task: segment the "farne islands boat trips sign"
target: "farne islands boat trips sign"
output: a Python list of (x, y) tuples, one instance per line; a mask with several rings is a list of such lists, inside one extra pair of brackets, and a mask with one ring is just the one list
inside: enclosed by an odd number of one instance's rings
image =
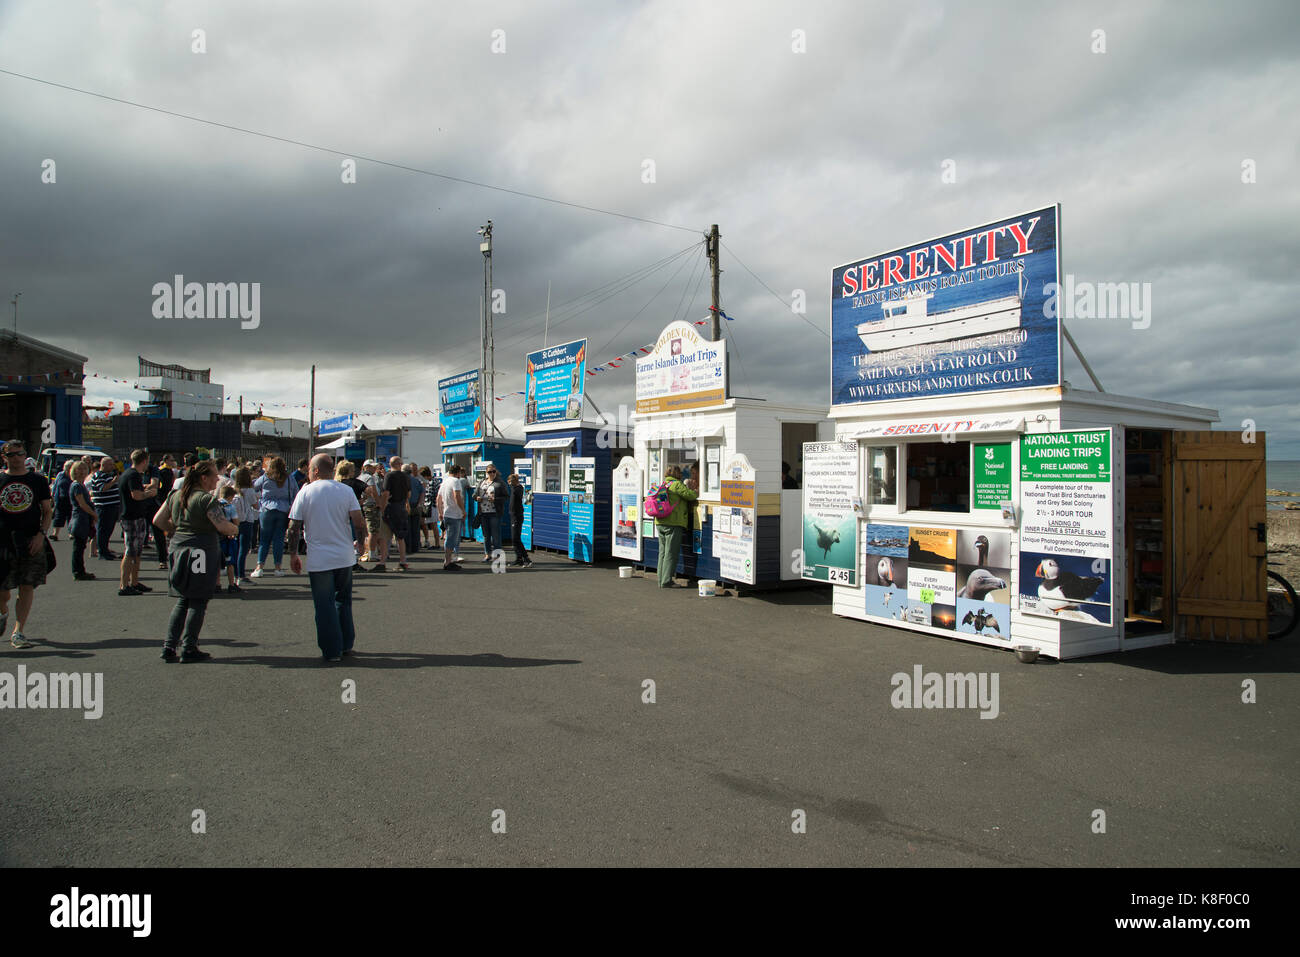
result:
[(1060, 383), (1060, 327), (1053, 306), (1059, 275), (1059, 206), (1052, 206), (836, 267), (832, 275), (831, 318), (831, 405), (839, 406), (886, 400), (1054, 386)]

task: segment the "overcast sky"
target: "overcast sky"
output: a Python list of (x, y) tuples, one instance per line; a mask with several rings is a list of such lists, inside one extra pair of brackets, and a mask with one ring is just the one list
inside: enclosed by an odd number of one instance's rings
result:
[[(506, 313), (496, 319), (498, 394), (522, 389), (523, 353), (541, 347), (548, 280), (552, 285), (551, 344), (585, 336), (595, 363), (651, 342), (671, 318), (703, 318), (709, 299), (700, 248), (668, 261), (719, 223), (734, 392), (824, 407), (828, 400), (828, 312), (832, 266), (1059, 201), (1064, 271), (1083, 281), (1152, 283), (1152, 324), (1076, 319), (1069, 326), (1108, 390), (1219, 409), (1226, 428), (1252, 417), (1269, 435), (1269, 457), (1300, 459), (1297, 323), (1300, 198), (1300, 7), (1292, 2), (1200, 3), (579, 3), (101, 2), (0, 1), (0, 69), (339, 151), (334, 153), (213, 127), (0, 73), (0, 236), (5, 326), (13, 291), (22, 291), (19, 330), (89, 356), (87, 370), (133, 379), (137, 356), (206, 369), (249, 404), (306, 403), (309, 366), (318, 365), (317, 407), (332, 410), (437, 409), (436, 379), (477, 365), (482, 264), (476, 229), (489, 218), (495, 225), (495, 286), (506, 292)], [(261, 326), (243, 331), (235, 320), (154, 319), (152, 286), (180, 273), (189, 281), (260, 282)], [(356, 184), (340, 182), (343, 156), (362, 156), (682, 227), (654, 225), (358, 160)], [(632, 399), (631, 364), (587, 381), (602, 409)], [(666, 264), (584, 312), (563, 305), (664, 260)], [(140, 401), (141, 392), (88, 380), (88, 402)], [(518, 435), (521, 400), (498, 402), (499, 423)], [(740, 264), (786, 300), (804, 289), (808, 314), (795, 315)], [(1084, 371), (1067, 355), (1065, 378), (1087, 387)], [(41, 183), (42, 161), (56, 161), (56, 183)], [(192, 52), (194, 29), (205, 30), (206, 53)], [(1245, 159), (1254, 160), (1257, 182), (1241, 182)], [(505, 52), (493, 53), (493, 31), (504, 31)], [(951, 158), (957, 182), (940, 177)], [(395, 421), (367, 414), (372, 428)]]

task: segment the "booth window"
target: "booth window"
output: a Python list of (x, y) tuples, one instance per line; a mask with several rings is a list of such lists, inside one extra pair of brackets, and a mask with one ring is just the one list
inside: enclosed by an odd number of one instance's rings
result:
[(548, 493), (558, 493), (564, 491), (564, 454), (561, 450), (538, 451), (536, 457), (538, 471), (540, 478), (538, 490)]
[(702, 494), (711, 496), (720, 494), (723, 447), (723, 442), (719, 441), (701, 443), (699, 447), (699, 490)]
[(897, 506), (897, 446), (875, 446), (867, 448), (868, 503), (872, 505)]
[(661, 480), (666, 480), (668, 470), (675, 466), (685, 470), (689, 468), (693, 470), (699, 454), (693, 446), (685, 449), (665, 447), (661, 449)]
[(935, 443), (908, 443), (906, 447), (907, 485), (907, 505), (908, 509), (958, 512), (968, 512), (970, 507), (970, 442)]

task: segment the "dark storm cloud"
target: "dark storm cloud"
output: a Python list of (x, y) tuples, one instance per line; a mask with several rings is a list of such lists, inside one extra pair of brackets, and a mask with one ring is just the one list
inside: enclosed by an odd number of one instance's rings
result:
[[(701, 230), (719, 222), (735, 392), (825, 405), (828, 341), (749, 276), (737, 255), (784, 300), (803, 289), (810, 323), (825, 328), (832, 265), (1060, 200), (1065, 270), (1086, 281), (1152, 282), (1155, 312), (1147, 330), (1120, 320), (1071, 321), (1072, 330), (1110, 391), (1220, 408), (1226, 425), (1251, 416), (1271, 432), (1270, 450), (1300, 457), (1300, 430), (1292, 413), (1297, 190), (1294, 165), (1300, 78), (1292, 43), (1298, 18), (1291, 4), (877, 4), (639, 4), (497, 4), (473, 11), (442, 5), (261, 4), (16, 4), (0, 9), (0, 58), (5, 68), (320, 145)], [(318, 363), (323, 406), (368, 409), (432, 407), (435, 378), (476, 364), (482, 263), (474, 230), (490, 217), (497, 226), (494, 284), (507, 292), (507, 313), (497, 319), (499, 393), (519, 388), (523, 353), (540, 345), (548, 279), (559, 304), (697, 242), (697, 236), (359, 161), (357, 185), (342, 185), (338, 157), (0, 76), (6, 279), (23, 292), (23, 329), (92, 356), (90, 367), (129, 377), (136, 354), (212, 368), (229, 390), (272, 401), (305, 401), (305, 367)], [(680, 260), (582, 316), (557, 309), (548, 341), (590, 336), (596, 362), (647, 343), (671, 316), (703, 317), (708, 293), (693, 259), (639, 316)], [(178, 272), (190, 280), (262, 282), (261, 328), (152, 318), (150, 287)], [(631, 398), (628, 368), (589, 380), (603, 408)], [(59, 161), (57, 186), (38, 182), (43, 157)], [(190, 53), (190, 30), (207, 29), (207, 54)], [(1243, 158), (1258, 161), (1258, 184), (1240, 183)], [(939, 181), (944, 159), (957, 162), (957, 183)], [(806, 30), (808, 53), (790, 51), (794, 29)], [(505, 30), (506, 54), (491, 54), (492, 30)], [(1107, 53), (1090, 52), (1094, 29), (1106, 30)], [(1066, 377), (1083, 386), (1085, 373), (1067, 356)], [(656, 182), (641, 182), (643, 160), (656, 162)]]

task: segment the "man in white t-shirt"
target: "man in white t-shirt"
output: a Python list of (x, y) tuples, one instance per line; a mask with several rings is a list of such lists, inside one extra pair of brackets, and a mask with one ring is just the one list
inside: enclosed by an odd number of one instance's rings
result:
[(452, 465), (448, 469), (438, 494), (437, 507), (444, 524), (444, 570), (461, 570), (457, 553), (462, 523), (465, 516), (465, 503), (460, 466)]
[(355, 562), (353, 538), (365, 534), (365, 522), (356, 496), (347, 485), (333, 481), (334, 463), (330, 454), (322, 453), (313, 458), (308, 467), (309, 483), (301, 487), (292, 504), (289, 516), (288, 547), (292, 572), (299, 574), (302, 570), (302, 558), (297, 552), (298, 541), (304, 536), (308, 545), (306, 560), (315, 609), (318, 643), (326, 662), (336, 662), (353, 650), (355, 635), (352, 613), (352, 567)]

